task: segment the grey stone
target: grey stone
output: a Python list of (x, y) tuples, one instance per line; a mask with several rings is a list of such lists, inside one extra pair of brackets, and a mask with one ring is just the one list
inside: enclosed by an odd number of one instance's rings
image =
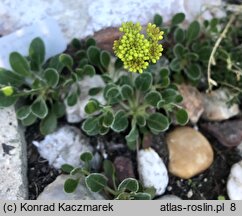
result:
[(124, 179), (129, 178), (135, 178), (134, 172), (134, 168), (131, 159), (123, 156), (119, 156), (115, 158), (114, 162), (114, 166), (116, 171), (116, 175), (119, 182), (122, 182)]
[(22, 200), (28, 198), (27, 181), (27, 159), (26, 144), (25, 140), (23, 136), (23, 128), (20, 127), (17, 120), (14, 107), (8, 107), (10, 108), (0, 109), (0, 199), (9, 200)]
[(210, 122), (201, 124), (201, 127), (216, 138), (221, 144), (228, 147), (232, 147), (239, 146), (242, 142), (242, 120), (240, 119), (238, 120), (229, 120), (222, 122)]
[(33, 141), (33, 145), (37, 146), (39, 152), (42, 157), (48, 160), (49, 164), (54, 166), (55, 168), (59, 169), (62, 165), (67, 163), (73, 166), (79, 166), (81, 163), (80, 158), (80, 154), (87, 151), (93, 152), (93, 147), (89, 144), (90, 139), (83, 134), (78, 128), (71, 126), (66, 125), (60, 128), (53, 133), (46, 136), (43, 140), (39, 142), (37, 141)]
[(203, 94), (204, 107), (204, 111), (202, 117), (203, 118), (207, 120), (215, 121), (219, 121), (228, 119), (239, 114), (239, 108), (238, 104), (234, 104), (230, 106), (228, 105), (228, 101), (231, 99), (232, 95), (230, 91), (225, 88), (221, 88), (204, 95)]
[(179, 91), (181, 94), (183, 98), (182, 104), (181, 102), (182, 107), (186, 109), (188, 113), (190, 121), (195, 124), (196, 123), (197, 123), (204, 110), (203, 102), (203, 98), (200, 92), (195, 87), (183, 84), (178, 86)]
[(67, 175), (61, 175), (57, 177), (55, 181), (48, 185), (44, 190), (38, 197), (37, 200), (103, 200), (105, 199), (101, 194), (97, 193), (90, 192), (86, 186), (84, 184), (86, 183), (82, 182), (81, 181), (74, 193), (68, 193), (64, 192), (64, 181), (70, 177)]

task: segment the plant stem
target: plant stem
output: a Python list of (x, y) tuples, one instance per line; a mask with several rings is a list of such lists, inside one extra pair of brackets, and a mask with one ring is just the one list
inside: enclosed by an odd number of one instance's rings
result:
[(224, 82), (218, 82), (223, 85), (231, 88), (241, 93), (242, 93), (242, 90), (241, 89), (234, 86), (228, 83)]
[(209, 59), (207, 72), (208, 86), (208, 91), (210, 91), (212, 90), (212, 86), (217, 86), (217, 82), (211, 78), (211, 65), (214, 64), (215, 64), (215, 54), (223, 38), (225, 38), (226, 34), (227, 34), (228, 30), (238, 14), (239, 13), (236, 13), (232, 15), (229, 20), (223, 31), (220, 35), (215, 44), (213, 48)]
[(107, 187), (103, 188), (111, 194), (115, 196), (118, 194), (117, 192), (110, 188), (111, 187), (105, 186)]

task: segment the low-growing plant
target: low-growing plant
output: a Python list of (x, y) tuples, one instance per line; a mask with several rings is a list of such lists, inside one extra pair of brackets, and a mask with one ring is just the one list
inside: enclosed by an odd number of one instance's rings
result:
[(203, 90), (206, 89), (210, 91), (221, 86), (228, 88), (233, 96), (231, 102), (240, 101), (241, 93), (241, 76), (242, 72), (241, 61), (241, 40), (240, 40), (242, 33), (240, 25), (242, 19), (241, 12), (241, 6), (237, 6), (237, 11), (231, 11), (227, 10), (227, 16), (220, 18), (213, 18), (210, 20), (206, 20), (203, 22), (194, 21), (189, 24), (185, 23), (185, 14), (181, 13), (174, 14), (170, 24), (164, 24), (160, 15), (156, 14), (154, 18), (154, 22), (162, 30), (166, 32), (164, 40), (165, 47), (173, 47), (173, 49), (165, 49), (165, 56), (169, 62), (168, 65), (172, 72), (171, 79), (177, 83), (190, 82)]
[(7, 107), (12, 105), (21, 100), (16, 111), (17, 116), (25, 127), (33, 124), (40, 118), (40, 132), (43, 134), (47, 134), (52, 132), (56, 129), (57, 123), (57, 119), (61, 117), (65, 114), (65, 108), (64, 99), (69, 106), (75, 105), (78, 99), (80, 92), (78, 81), (82, 80), (86, 75), (93, 76), (95, 73), (95, 68), (87, 62), (85, 65), (76, 65), (71, 56), (65, 53), (55, 56), (46, 62), (45, 59), (45, 47), (43, 41), (39, 38), (35, 38), (31, 43), (29, 49), (29, 54), (26, 58), (17, 52), (12, 52), (9, 57), (9, 60), (12, 71), (0, 67), (0, 107)]
[(158, 70), (153, 70), (149, 63), (156, 63), (160, 57), (163, 49), (159, 42), (162, 38), (163, 33), (153, 24), (148, 24), (146, 31), (146, 35), (140, 33), (141, 29), (140, 24), (134, 24), (130, 22), (123, 24), (120, 30), (124, 34), (121, 38), (114, 42), (114, 51), (119, 58), (124, 62), (124, 67), (128, 70), (134, 72), (139, 72), (142, 74), (131, 73), (127, 71), (123, 72), (122, 75), (118, 75), (118, 79), (114, 79), (113, 74), (106, 74), (106, 85), (103, 90), (103, 94), (107, 104), (101, 104), (97, 99), (91, 99), (85, 107), (85, 111), (89, 116), (82, 125), (82, 129), (89, 135), (93, 136), (98, 134), (103, 135), (112, 130), (118, 133), (124, 131), (129, 128), (129, 132), (125, 137), (129, 148), (134, 150), (139, 145), (139, 141), (145, 133), (150, 132), (154, 134), (158, 134), (168, 129), (174, 116), (177, 123), (182, 125), (186, 124), (188, 120), (188, 116), (185, 110), (178, 104), (182, 101), (182, 97), (177, 90), (176, 86), (172, 85), (169, 78), (170, 74), (170, 70), (164, 65), (159, 65)]
[(71, 193), (75, 192), (76, 188), (78, 187), (79, 183), (85, 181), (85, 184), (91, 192), (98, 192), (105, 191), (109, 195), (115, 199), (120, 200), (149, 200), (153, 198), (155, 194), (155, 188), (143, 188), (140, 182), (133, 178), (127, 178), (122, 181), (118, 186), (114, 166), (111, 161), (107, 160), (104, 161), (103, 166), (104, 174), (99, 173), (95, 173), (91, 171), (91, 162), (94, 156), (89, 152), (81, 153), (80, 160), (84, 163), (82, 167), (78, 167), (74, 168), (74, 167), (65, 163), (62, 167), (62, 172), (70, 174), (70, 178), (65, 181), (64, 188), (65, 193)]

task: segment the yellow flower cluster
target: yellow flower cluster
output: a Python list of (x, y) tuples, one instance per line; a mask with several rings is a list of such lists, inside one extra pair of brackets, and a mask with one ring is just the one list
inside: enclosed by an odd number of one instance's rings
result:
[(162, 54), (162, 49), (163, 51), (162, 45), (158, 43), (163, 37), (163, 32), (157, 27), (153, 23), (153, 25), (149, 23), (146, 30), (147, 32), (147, 38), (142, 34), (140, 33), (142, 29), (141, 25), (138, 23), (135, 24), (131, 22), (123, 23), (119, 30), (124, 33), (122, 37), (118, 40), (114, 41), (114, 47), (113, 45), (114, 52), (118, 58), (122, 60), (124, 64), (124, 68), (132, 72), (138, 72), (142, 73), (144, 69), (148, 68), (149, 62), (155, 63), (159, 59)]

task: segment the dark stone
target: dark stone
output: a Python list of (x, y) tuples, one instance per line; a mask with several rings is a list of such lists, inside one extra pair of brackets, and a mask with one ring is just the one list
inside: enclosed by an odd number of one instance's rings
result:
[(230, 120), (222, 122), (206, 123), (201, 124), (201, 128), (205, 130), (213, 136), (222, 144), (225, 146), (230, 147), (234, 147), (239, 145), (242, 141), (242, 120), (240, 119), (238, 120)]
[(131, 160), (128, 158), (121, 156), (119, 156), (115, 158), (114, 162), (114, 166), (116, 170), (116, 175), (119, 183), (125, 179), (126, 178), (135, 178), (133, 165)]

